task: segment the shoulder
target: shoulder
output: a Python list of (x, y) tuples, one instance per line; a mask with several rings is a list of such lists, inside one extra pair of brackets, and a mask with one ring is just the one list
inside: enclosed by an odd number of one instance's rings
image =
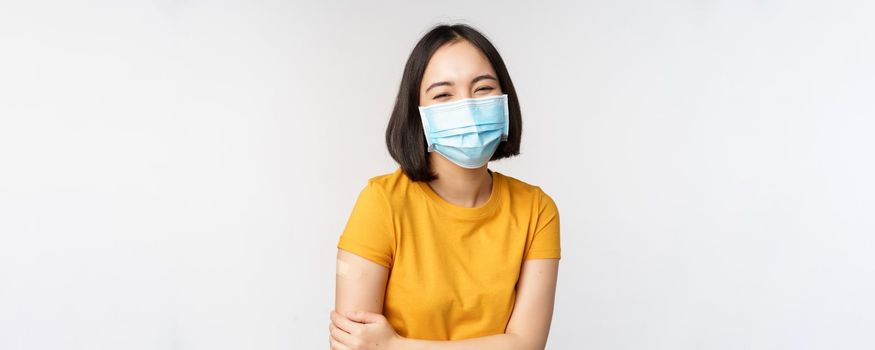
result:
[(391, 205), (398, 201), (403, 199), (407, 194), (411, 187), (416, 184), (398, 167), (393, 172), (376, 175), (369, 178), (365, 187), (362, 193), (368, 193), (373, 196), (380, 197), (386, 201)]
[(551, 196), (544, 191), (541, 186), (504, 174), (499, 173), (504, 179), (510, 196), (518, 201), (530, 201), (530, 203), (540, 211), (547, 210), (556, 210), (556, 206)]
[(498, 174), (503, 177), (509, 191), (513, 195), (519, 195), (529, 197), (534, 197), (539, 199), (551, 197), (539, 186), (505, 174), (496, 172)]
[(399, 168), (391, 172), (370, 177), (367, 181), (367, 187), (373, 188), (387, 194), (389, 194), (406, 191), (414, 182)]
[(370, 177), (367, 181), (367, 185), (370, 187), (375, 187), (387, 192), (392, 192), (400, 188), (409, 186), (411, 180), (402, 172), (400, 167), (392, 172), (378, 175)]

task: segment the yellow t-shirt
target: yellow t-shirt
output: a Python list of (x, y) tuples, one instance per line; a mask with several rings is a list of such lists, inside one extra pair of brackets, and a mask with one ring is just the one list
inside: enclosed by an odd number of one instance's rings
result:
[(535, 258), (560, 258), (559, 214), (554, 201), (538, 187), (494, 171), (491, 195), (487, 202), (479, 207), (469, 208), (455, 205), (438, 196), (426, 182), (414, 182), (399, 168), (392, 173), (372, 177), (360, 193), (337, 246), (391, 269), (384, 299), (383, 313), (399, 335), (414, 339), (456, 340), (504, 333), (513, 309), (516, 293), (515, 289), (523, 260)]

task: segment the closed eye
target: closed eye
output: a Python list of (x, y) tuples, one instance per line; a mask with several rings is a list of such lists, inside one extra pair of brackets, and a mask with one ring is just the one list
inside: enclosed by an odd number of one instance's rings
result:
[[(494, 87), (488, 86), (483, 86), (485, 87), (481, 87), (475, 90), (475, 93), (481, 91), (490, 91), (495, 89)], [(444, 93), (432, 97), (434, 98), (432, 99), (437, 99), (450, 96), (450, 94)]]

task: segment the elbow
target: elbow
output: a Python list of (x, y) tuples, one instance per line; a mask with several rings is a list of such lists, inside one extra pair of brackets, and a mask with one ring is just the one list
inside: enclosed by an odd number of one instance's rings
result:
[(546, 344), (546, 339), (543, 339), (542, 337), (530, 334), (521, 334), (510, 332), (504, 333), (513, 337), (512, 343), (516, 345), (514, 348), (516, 350), (545, 350)]

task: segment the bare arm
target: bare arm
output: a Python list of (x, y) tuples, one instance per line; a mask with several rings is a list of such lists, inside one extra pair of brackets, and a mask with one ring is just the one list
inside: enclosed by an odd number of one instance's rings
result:
[(337, 269), (336, 279), (335, 310), (343, 312), (365, 311), (382, 314), (386, 286), (389, 272), (388, 268), (343, 249), (338, 249), (336, 265)]
[[(397, 342), (393, 340), (391, 350), (466, 350), (470, 349), (487, 350), (493, 349), (512, 350), (527, 350), (544, 349), (547, 339), (552, 319), (558, 273), (558, 259), (531, 259), (525, 261), (522, 267), (513, 311), (504, 334), (494, 335), (461, 340), (441, 341), (397, 337)], [(349, 312), (364, 311), (382, 315), (383, 301), (389, 269), (381, 265), (352, 253), (339, 249), (337, 260), (337, 273), (336, 310), (340, 312)], [(345, 328), (350, 329), (352, 321), (343, 318), (342, 323), (347, 323)]]
[(505, 334), (494, 335), (469, 339), (446, 341), (423, 340), (403, 338), (399, 343), (398, 350), (466, 350), (470, 349), (487, 350), (493, 349), (512, 350), (527, 350), (544, 349), (546, 344), (552, 319), (558, 273), (558, 265), (559, 259), (531, 259), (524, 262), (517, 288), (517, 294), (513, 311), (506, 330)]

